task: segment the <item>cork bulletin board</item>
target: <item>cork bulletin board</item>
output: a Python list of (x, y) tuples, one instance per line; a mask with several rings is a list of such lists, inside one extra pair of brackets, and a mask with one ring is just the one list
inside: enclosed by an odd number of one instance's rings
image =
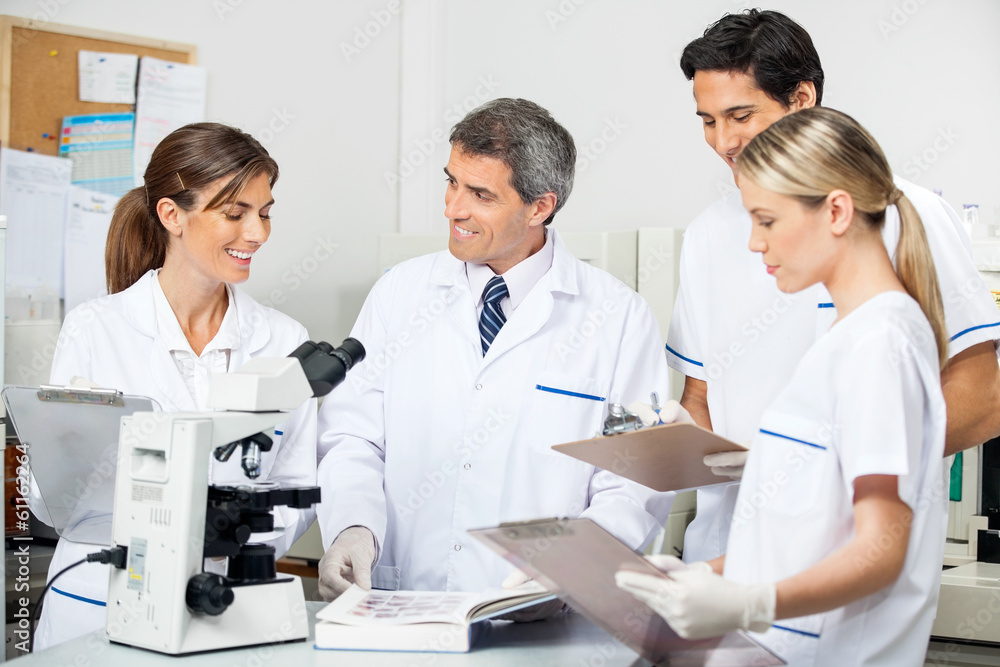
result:
[(196, 64), (196, 47), (192, 45), (63, 25), (17, 17), (0, 16), (0, 145), (20, 150), (29, 150), (50, 155), (56, 155), (63, 116), (71, 115), (133, 111), (133, 104), (82, 102), (78, 100), (78, 52), (82, 50), (134, 54), (187, 64)]

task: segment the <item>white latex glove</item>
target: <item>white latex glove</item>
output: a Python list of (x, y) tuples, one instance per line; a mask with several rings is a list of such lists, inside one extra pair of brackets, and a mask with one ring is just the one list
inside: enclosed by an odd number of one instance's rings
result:
[(667, 554), (656, 554), (646, 556), (646, 560), (659, 570), (666, 573), (687, 569), (713, 572), (711, 565), (704, 561), (699, 561), (691, 563), (686, 563), (678, 557)]
[(678, 401), (674, 400), (670, 400), (661, 407), (659, 414), (660, 421), (665, 424), (676, 423), (688, 423), (695, 424), (694, 420), (686, 409), (682, 407)]
[[(563, 611), (565, 604), (558, 598), (534, 605), (497, 617), (497, 620), (505, 620), (517, 622), (532, 622), (546, 619), (555, 616)], [(516, 567), (505, 579), (502, 584), (502, 588), (506, 590), (516, 590), (523, 587), (526, 592), (532, 592), (539, 586), (530, 576)]]
[(646, 427), (660, 424), (660, 417), (650, 404), (640, 401), (635, 401), (626, 406), (627, 411), (638, 416)]
[(319, 593), (324, 600), (332, 601), (348, 589), (354, 583), (364, 590), (371, 590), (371, 571), (376, 554), (375, 539), (371, 531), (363, 526), (352, 526), (341, 532), (327, 550), (318, 565), (319, 577)]
[(712, 473), (718, 476), (727, 477), (736, 480), (741, 479), (748, 456), (749, 450), (735, 451), (722, 452), (706, 455), (703, 459), (703, 463), (707, 466), (711, 468)]
[(88, 379), (78, 376), (72, 376), (72, 377), (68, 386), (73, 388), (94, 389), (100, 388), (100, 385)]
[(533, 581), (533, 578), (518, 568), (515, 568), (504, 580), (501, 585), (504, 590), (512, 590), (529, 582)]
[(716, 574), (699, 569), (684, 569), (672, 572), (668, 579), (624, 570), (616, 573), (616, 584), (630, 593), (664, 618), (677, 634), (686, 639), (699, 639), (723, 635), (727, 632), (740, 629), (764, 632), (775, 622), (776, 588), (774, 584), (745, 585), (729, 581)]

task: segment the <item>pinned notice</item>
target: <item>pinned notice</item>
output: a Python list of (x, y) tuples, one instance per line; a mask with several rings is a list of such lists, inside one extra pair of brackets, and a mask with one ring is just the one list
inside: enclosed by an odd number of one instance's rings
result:
[(78, 57), (79, 77), (79, 100), (88, 102), (134, 104), (136, 100), (135, 89), (138, 67), (138, 54), (106, 53), (81, 50)]
[(207, 81), (207, 70), (200, 67), (161, 60), (150, 57), (143, 57), (140, 62), (133, 157), (135, 186), (143, 185), (143, 174), (155, 147), (167, 134), (186, 124), (203, 121), (205, 116)]

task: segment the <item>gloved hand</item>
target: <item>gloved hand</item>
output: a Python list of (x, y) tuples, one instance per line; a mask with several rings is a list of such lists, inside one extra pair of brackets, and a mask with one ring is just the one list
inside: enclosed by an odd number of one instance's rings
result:
[[(498, 620), (507, 620), (517, 622), (532, 622), (546, 619), (555, 616), (564, 610), (565, 604), (558, 598), (534, 605), (497, 617)], [(538, 587), (538, 584), (531, 577), (519, 569), (515, 568), (502, 583), (502, 588), (506, 590), (512, 590), (523, 588), (527, 590)]]
[(671, 400), (661, 407), (658, 414), (651, 404), (640, 401), (635, 401), (626, 406), (627, 411), (639, 416), (645, 426), (651, 426), (660, 424), (681, 423), (695, 423), (689, 413), (675, 400)]
[(636, 415), (640, 418), (644, 426), (652, 426), (660, 424), (660, 417), (650, 404), (642, 401), (634, 401), (626, 407), (627, 411)]
[(74, 388), (93, 389), (100, 388), (100, 385), (86, 378), (78, 376), (72, 376), (68, 386)]
[(660, 421), (665, 424), (676, 423), (689, 423), (694, 424), (696, 423), (687, 410), (676, 400), (670, 400), (661, 407), (659, 414)]
[(704, 561), (699, 561), (691, 563), (686, 563), (678, 557), (667, 554), (654, 554), (645, 557), (648, 562), (661, 571), (667, 573), (682, 570), (699, 570), (709, 572), (713, 572), (711, 565)]
[(622, 570), (616, 573), (616, 584), (637, 598), (666, 620), (678, 635), (686, 639), (699, 639), (718, 636), (739, 629), (762, 632), (768, 629), (775, 620), (776, 588), (774, 584), (745, 585), (729, 581), (714, 573), (691, 568), (674, 571), (666, 578)]
[(352, 526), (342, 531), (327, 550), (318, 565), (319, 575), (319, 593), (324, 600), (332, 601), (348, 589), (353, 583), (365, 590), (371, 590), (371, 571), (376, 554), (375, 539), (370, 529), (360, 526)]
[(749, 449), (742, 451), (734, 451), (722, 452), (706, 455), (703, 459), (703, 463), (707, 466), (711, 468), (712, 473), (718, 476), (727, 477), (736, 480), (741, 479), (749, 453)]

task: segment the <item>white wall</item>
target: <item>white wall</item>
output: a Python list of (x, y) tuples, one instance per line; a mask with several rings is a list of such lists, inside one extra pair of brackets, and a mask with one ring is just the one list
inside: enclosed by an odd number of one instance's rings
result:
[[(271, 303), (306, 325), (312, 337), (337, 342), (347, 335), (375, 278), (377, 234), (397, 230), (396, 200), (383, 183), (382, 169), (394, 161), (398, 146), (400, 20), (392, 14), (367, 46), (348, 61), (339, 47), (386, 5), (384, 1), (327, 2), (316, 0), (266, 4), (257, 0), (129, 0), (4, 0), (0, 13), (46, 18), (51, 22), (154, 37), (197, 45), (198, 64), (209, 69), (208, 119), (238, 126), (260, 138), (281, 166), (281, 176), (276, 186), (271, 238), (256, 258), (247, 290), (262, 302)], [(325, 251), (329, 243), (340, 244), (332, 254)]]
[[(447, 4), (446, 95), (449, 100), (464, 97), (482, 74), (500, 81), (499, 95), (526, 97), (545, 105), (574, 135), (579, 147), (605, 148), (578, 176), (574, 192), (556, 225), (590, 229), (662, 224), (683, 227), (706, 205), (733, 186), (729, 170), (704, 144), (691, 92), (677, 64), (683, 47), (723, 14), (761, 3), (720, 0), (694, 2), (567, 0), (493, 0), (485, 3), (450, 0)], [(990, 120), (1000, 101), (1000, 4), (994, 0), (842, 0), (834, 4), (803, 0), (772, 0), (763, 6), (789, 14), (811, 32), (829, 81), (823, 103), (854, 115), (877, 137), (898, 174), (929, 188), (940, 188), (953, 207), (976, 202), (992, 218), (1000, 201), (1000, 168), (995, 157), (1000, 151), (1000, 137)], [(625, 124), (616, 140), (603, 146), (599, 136), (609, 119)], [(926, 152), (933, 162), (923, 169), (911, 159)], [(934, 145), (939, 135), (951, 135), (951, 143), (940, 141)]]
[[(574, 193), (555, 224), (576, 231), (663, 225), (684, 227), (698, 211), (733, 186), (727, 167), (704, 145), (690, 90), (676, 63), (683, 46), (726, 11), (738, 11), (745, 3), (728, 0), (671, 1), (637, 0), (407, 0), (403, 16), (391, 13), (391, 0), (263, 2), (256, 0), (117, 1), (113, 0), (4, 0), (1, 13), (197, 44), (200, 64), (209, 69), (208, 118), (237, 125), (264, 139), (281, 166), (272, 237), (256, 263), (248, 290), (305, 323), (313, 337), (337, 341), (346, 335), (376, 274), (376, 234), (395, 230), (444, 233), (442, 167), (447, 159), (447, 142), (436, 139), (469, 107), (496, 96), (528, 97), (547, 107), (576, 137), (578, 146), (601, 150), (579, 173)], [(1000, 105), (1000, 2), (989, 0), (843, 0), (835, 4), (801, 0), (775, 0), (767, 4), (798, 19), (812, 34), (829, 77), (825, 103), (854, 115), (878, 137), (898, 173), (929, 188), (941, 188), (950, 204), (981, 203), (983, 217), (992, 220), (1000, 200), (1000, 140), (993, 113)], [(375, 36), (356, 53), (345, 55), (341, 44), (351, 44), (366, 27)], [(314, 258), (326, 256), (319, 238), (341, 244), (325, 262)], [(911, 159), (926, 152), (934, 160), (923, 169)], [(304, 282), (294, 274), (315, 268)]]

